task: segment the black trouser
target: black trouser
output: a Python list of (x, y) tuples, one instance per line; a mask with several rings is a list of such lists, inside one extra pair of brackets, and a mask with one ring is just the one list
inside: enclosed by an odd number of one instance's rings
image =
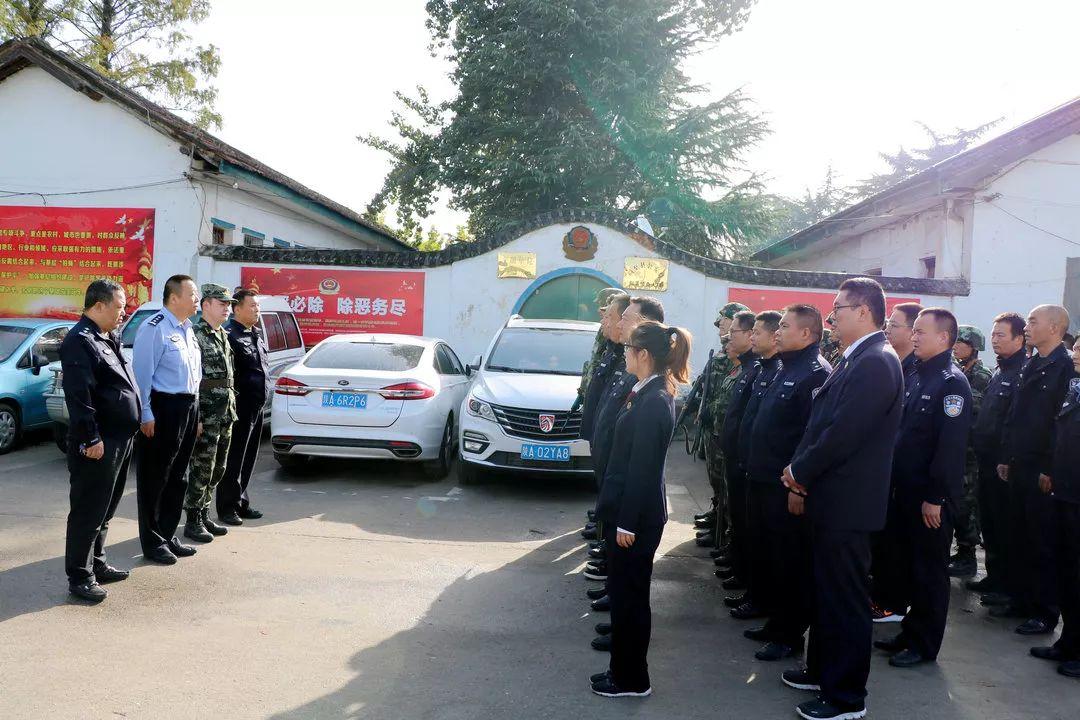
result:
[(902, 514), (895, 498), (895, 490), (891, 490), (887, 514), (886, 527), (882, 530), (871, 534), (872, 559), (871, 563), (872, 583), (872, 600), (879, 608), (901, 615), (905, 614), (911, 602), (909, 578), (903, 558), (902, 546), (905, 541), (902, 530), (904, 523)]
[(842, 707), (859, 704), (865, 698), (870, 666), (872, 623), (870, 608), (870, 542), (868, 532), (837, 530), (811, 525), (811, 536), (813, 588), (813, 616), (806, 659), (809, 674), (819, 681), (823, 700)]
[(809, 526), (805, 516), (794, 516), (788, 510), (788, 491), (780, 482), (766, 483), (751, 481), (749, 494), (750, 522), (754, 537), (751, 567), (751, 592), (755, 603), (769, 615), (766, 630), (770, 639), (794, 647), (800, 642), (810, 623), (809, 595), (812, 581), (811, 572)]
[(140, 542), (144, 553), (163, 546), (174, 536), (181, 517), (187, 481), (186, 476), (196, 437), (198, 417), (198, 396), (183, 394), (170, 394), (152, 391), (150, 397), (151, 408), (155, 419), (154, 437), (148, 438), (140, 432), (136, 438), (137, 492)]
[(647, 655), (651, 634), (650, 590), (654, 556), (662, 535), (663, 527), (637, 528), (634, 543), (628, 548), (619, 547), (616, 541), (617, 530), (613, 522), (605, 534), (608, 559), (608, 578), (607, 585), (611, 606), (611, 650), (610, 669), (615, 684), (624, 690), (641, 691), (650, 687), (647, 659)]
[(905, 489), (898, 489), (895, 494), (898, 547), (901, 573), (907, 578), (905, 584), (910, 595), (910, 608), (902, 623), (903, 644), (928, 659), (935, 659), (940, 649), (946, 624), (950, 593), (950, 580), (948, 568), (953, 529), (950, 505), (943, 506), (941, 512), (941, 526), (936, 529), (927, 528), (922, 516), (922, 498), (920, 493)]
[(238, 420), (234, 424), (225, 470), (216, 493), (216, 506), (218, 515), (227, 515), (247, 508), (250, 504), (247, 490), (260, 447), (263, 427), (263, 402), (256, 405), (238, 398), (237, 407)]
[(731, 517), (730, 544), (731, 565), (736, 578), (748, 583), (750, 572), (750, 539), (748, 521), (747, 481), (745, 471), (738, 468), (736, 462), (726, 462), (728, 502)]
[(1080, 659), (1080, 504), (1072, 503), (1060, 500), (1055, 500), (1057, 520), (1056, 529), (1055, 555), (1059, 588), (1059, 602), (1063, 623), (1061, 635), (1055, 645), (1068, 659)]
[(985, 564), (989, 583), (998, 589), (1005, 590), (1008, 575), (1009, 531), (1009, 485), (998, 477), (996, 458), (992, 457), (980, 456), (978, 464), (977, 493), (985, 554)]
[(1039, 469), (1015, 462), (1010, 466), (1008, 478), (1010, 511), (1009, 563), (1010, 573), (1009, 589), (1015, 603), (1032, 618), (1041, 619), (1052, 625), (1058, 621), (1057, 586), (1054, 557), (1054, 547), (1056, 518), (1055, 501), (1052, 495), (1042, 492), (1038, 486)]
[(132, 451), (133, 437), (115, 438), (103, 437), (104, 455), (96, 461), (82, 455), (77, 445), (69, 439), (68, 448), (68, 466), (70, 473), (70, 510), (68, 515), (65, 554), (65, 569), (70, 583), (75, 585), (94, 580), (94, 571), (106, 565), (105, 544), (110, 521), (113, 517), (124, 491)]

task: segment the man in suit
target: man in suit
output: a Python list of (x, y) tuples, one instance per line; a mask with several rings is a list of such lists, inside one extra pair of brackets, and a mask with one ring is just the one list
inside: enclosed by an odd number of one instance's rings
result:
[(887, 509), (893, 451), (903, 409), (903, 379), (900, 361), (881, 330), (885, 322), (885, 298), (883, 288), (871, 278), (852, 278), (842, 284), (832, 306), (836, 334), (846, 348), (839, 363), (815, 396), (807, 429), (782, 479), (789, 491), (805, 497), (805, 509), (811, 525), (814, 622), (811, 627), (806, 669), (785, 671), (783, 681), (791, 687), (821, 692), (818, 698), (797, 706), (798, 715), (809, 720), (853, 720), (865, 716), (866, 683), (869, 673), (872, 627), (869, 580), (870, 562), (870, 533), (883, 529)]

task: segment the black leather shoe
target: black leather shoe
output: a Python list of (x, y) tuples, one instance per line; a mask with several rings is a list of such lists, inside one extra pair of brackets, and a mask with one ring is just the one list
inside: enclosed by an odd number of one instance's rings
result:
[(839, 707), (819, 698), (798, 705), (796, 709), (797, 714), (805, 720), (858, 720), (866, 716), (865, 704), (861, 703), (857, 705)]
[(127, 579), (130, 575), (129, 571), (120, 570), (110, 565), (100, 565), (94, 567), (94, 573), (96, 581), (101, 584), (117, 582)]
[(595, 510), (587, 510), (586, 512), (587, 522), (596, 522), (596, 515)]
[(1064, 662), (1077, 659), (1078, 658), (1069, 657), (1062, 653), (1060, 649), (1052, 645), (1050, 646), (1034, 647), (1030, 648), (1030, 654), (1034, 657), (1045, 660), (1057, 662)]
[(238, 512), (238, 516), (243, 519), (255, 520), (263, 518), (264, 514), (260, 511), (250, 507), (242, 507)]
[(957, 552), (950, 560), (948, 570), (950, 577), (970, 577), (976, 575), (978, 568), (974, 551), (969, 552)]
[(722, 589), (734, 591), (745, 590), (746, 586), (738, 577), (732, 577), (724, 581), (721, 585)]
[(720, 567), (731, 567), (731, 564), (729, 558), (721, 556), (713, 559), (715, 566)]
[(820, 685), (817, 679), (811, 676), (810, 672), (804, 668), (786, 670), (782, 674), (782, 681), (790, 687), (800, 690), (817, 692), (820, 691)]
[(600, 548), (590, 548), (587, 553), (588, 557), (592, 559), (599, 560), (603, 560), (606, 556), (606, 551)]
[(1080, 660), (1073, 660), (1062, 663), (1057, 670), (1059, 674), (1069, 677), (1076, 678), (1080, 678)]
[(1026, 617), (1027, 614), (1024, 609), (1012, 603), (1004, 605), (991, 607), (988, 613), (990, 617), (999, 618), (1015, 618)]
[(1008, 594), (1000, 592), (989, 592), (981, 595), (980, 598), (980, 604), (984, 606), (989, 607), (1009, 605), (1012, 600)]
[(597, 600), (607, 595), (607, 587), (599, 587), (587, 590), (586, 595), (589, 600)]
[(243, 521), (236, 512), (233, 513), (219, 514), (219, 520), (226, 525), (235, 526), (239, 526), (243, 525)]
[(104, 600), (107, 596), (107, 591), (96, 582), (88, 582), (90, 581), (78, 584), (69, 584), (69, 592), (73, 595), (93, 603), (98, 603)]
[[(213, 542), (214, 536), (202, 525), (201, 510), (196, 509), (187, 511), (188, 518), (183, 530), (183, 535), (188, 538), (197, 542), (206, 543)], [(175, 554), (181, 555), (180, 552)]]
[(209, 516), (209, 510), (204, 508), (201, 517), (203, 525), (209, 533), (215, 536), (225, 536), (228, 532), (226, 527), (212, 520)]
[(592, 688), (593, 693), (606, 697), (645, 697), (651, 694), (651, 687), (633, 689), (620, 687), (614, 683), (613, 679), (609, 676), (603, 680), (593, 683)]
[(770, 662), (776, 661), (794, 656), (801, 652), (801, 646), (797, 648), (773, 641), (767, 643), (755, 653), (755, 658), (761, 661)]
[(997, 583), (988, 575), (978, 580), (969, 580), (965, 582), (966, 589), (977, 592), (986, 593), (996, 592), (1000, 589)]
[(1023, 623), (1015, 629), (1016, 633), (1027, 636), (1035, 635), (1048, 634), (1053, 633), (1055, 625), (1040, 619), (1032, 618)]
[(702, 520), (695, 520), (695, 529), (705, 529), (710, 530), (714, 529), (715, 525), (715, 517), (711, 516), (709, 518)]
[(722, 557), (727, 559), (727, 554), (723, 549), (715, 548), (711, 550), (710, 549), (709, 554), (710, 558), (714, 559), (714, 560)]
[(594, 629), (597, 634), (603, 636), (610, 635), (611, 631), (611, 623), (606, 623), (602, 622), (596, 624)]
[(872, 645), (878, 649), (890, 653), (898, 653), (908, 648), (907, 647), (901, 633), (891, 639), (875, 640)]
[(582, 538), (589, 540), (596, 540), (598, 537), (595, 526), (591, 528), (582, 529), (581, 534)]
[(592, 601), (590, 606), (593, 611), (600, 612), (606, 612), (610, 611), (610, 599), (606, 594), (605, 596), (597, 600)]
[(595, 684), (610, 678), (610, 669), (601, 673), (594, 674), (590, 678), (590, 683)]
[(168, 541), (168, 548), (176, 557), (189, 557), (194, 555), (198, 551), (194, 547), (182, 544), (175, 536)]
[(591, 647), (595, 650), (603, 652), (611, 652), (611, 635), (603, 635), (594, 638), (591, 642)]
[(711, 547), (715, 545), (715, 537), (711, 531), (705, 534), (697, 536), (695, 542), (700, 547)]
[(144, 558), (153, 562), (166, 565), (171, 565), (177, 563), (177, 557), (168, 547), (159, 547), (144, 551)]
[(894, 667), (903, 668), (913, 667), (927, 662), (931, 662), (931, 660), (923, 656), (918, 652), (909, 648), (905, 648), (894, 655), (889, 659), (889, 664)]
[(715, 510), (714, 510), (703, 513), (699, 513), (694, 515), (695, 522), (708, 519), (715, 516)]
[(762, 642), (770, 641), (770, 636), (765, 625), (759, 627), (748, 629), (743, 632), (743, 636), (751, 640)]
[(740, 606), (731, 610), (730, 615), (734, 618), (740, 620), (746, 620), (759, 619), (767, 616), (763, 610), (751, 602), (747, 602)]
[(599, 574), (607, 575), (606, 566), (606, 562), (601, 560), (599, 561), (589, 561), (586, 565), (586, 570), (592, 570)]
[(722, 580), (726, 580), (734, 576), (734, 572), (731, 568), (727, 567), (721, 567), (714, 570), (714, 575)]
[(747, 602), (748, 598), (747, 594), (744, 593), (740, 595), (725, 597), (723, 601), (725, 606), (733, 609), (738, 607)]

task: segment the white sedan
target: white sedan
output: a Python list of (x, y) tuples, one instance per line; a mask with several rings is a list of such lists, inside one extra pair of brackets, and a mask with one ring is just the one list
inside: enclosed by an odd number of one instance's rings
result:
[(285, 370), (276, 382), (271, 413), (272, 443), (275, 459), (285, 468), (302, 465), (310, 456), (349, 458), (388, 458), (425, 463), (425, 469), (432, 477), (445, 477), (456, 452), (458, 412), (469, 386), (469, 373), (446, 342), (432, 338), (386, 334), (345, 334), (329, 337), (312, 348), (299, 363)]

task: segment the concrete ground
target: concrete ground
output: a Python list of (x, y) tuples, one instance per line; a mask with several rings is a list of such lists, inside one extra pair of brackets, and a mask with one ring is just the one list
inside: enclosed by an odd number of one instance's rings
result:
[[(742, 624), (727, 617), (706, 552), (694, 546), (690, 517), (708, 501), (702, 465), (691, 463), (678, 445), (672, 451), (668, 487), (672, 515), (656, 566), (653, 588), (654, 631), (650, 659), (655, 695), (645, 700), (606, 700), (588, 693), (587, 675), (605, 669), (607, 657), (588, 648), (594, 623), (607, 617), (589, 613), (583, 591), (595, 585), (581, 578), (584, 545), (577, 533), (591, 497), (589, 482), (506, 476), (461, 488), (454, 477), (434, 483), (402, 464), (321, 462), (301, 474), (282, 473), (266, 451), (257, 467), (252, 496), (267, 518), (246, 524), (170, 568), (143, 563), (138, 551), (133, 474), (110, 537), (110, 560), (134, 571), (129, 581), (109, 586), (110, 598), (98, 607), (76, 604), (67, 595), (62, 559), (68, 484), (63, 457), (44, 439), (0, 458), (0, 718), (324, 718), (430, 720), (533, 718), (787, 718), (807, 695), (783, 687), (777, 676), (786, 665), (756, 662)], [(1080, 718), (1080, 683), (1056, 675), (1053, 665), (1028, 657), (1029, 641), (1011, 632), (1011, 623), (989, 620), (970, 595), (956, 587), (943, 654), (938, 665), (903, 671), (888, 668), (884, 656), (874, 656), (869, 703), (871, 717), (937, 719)]]

